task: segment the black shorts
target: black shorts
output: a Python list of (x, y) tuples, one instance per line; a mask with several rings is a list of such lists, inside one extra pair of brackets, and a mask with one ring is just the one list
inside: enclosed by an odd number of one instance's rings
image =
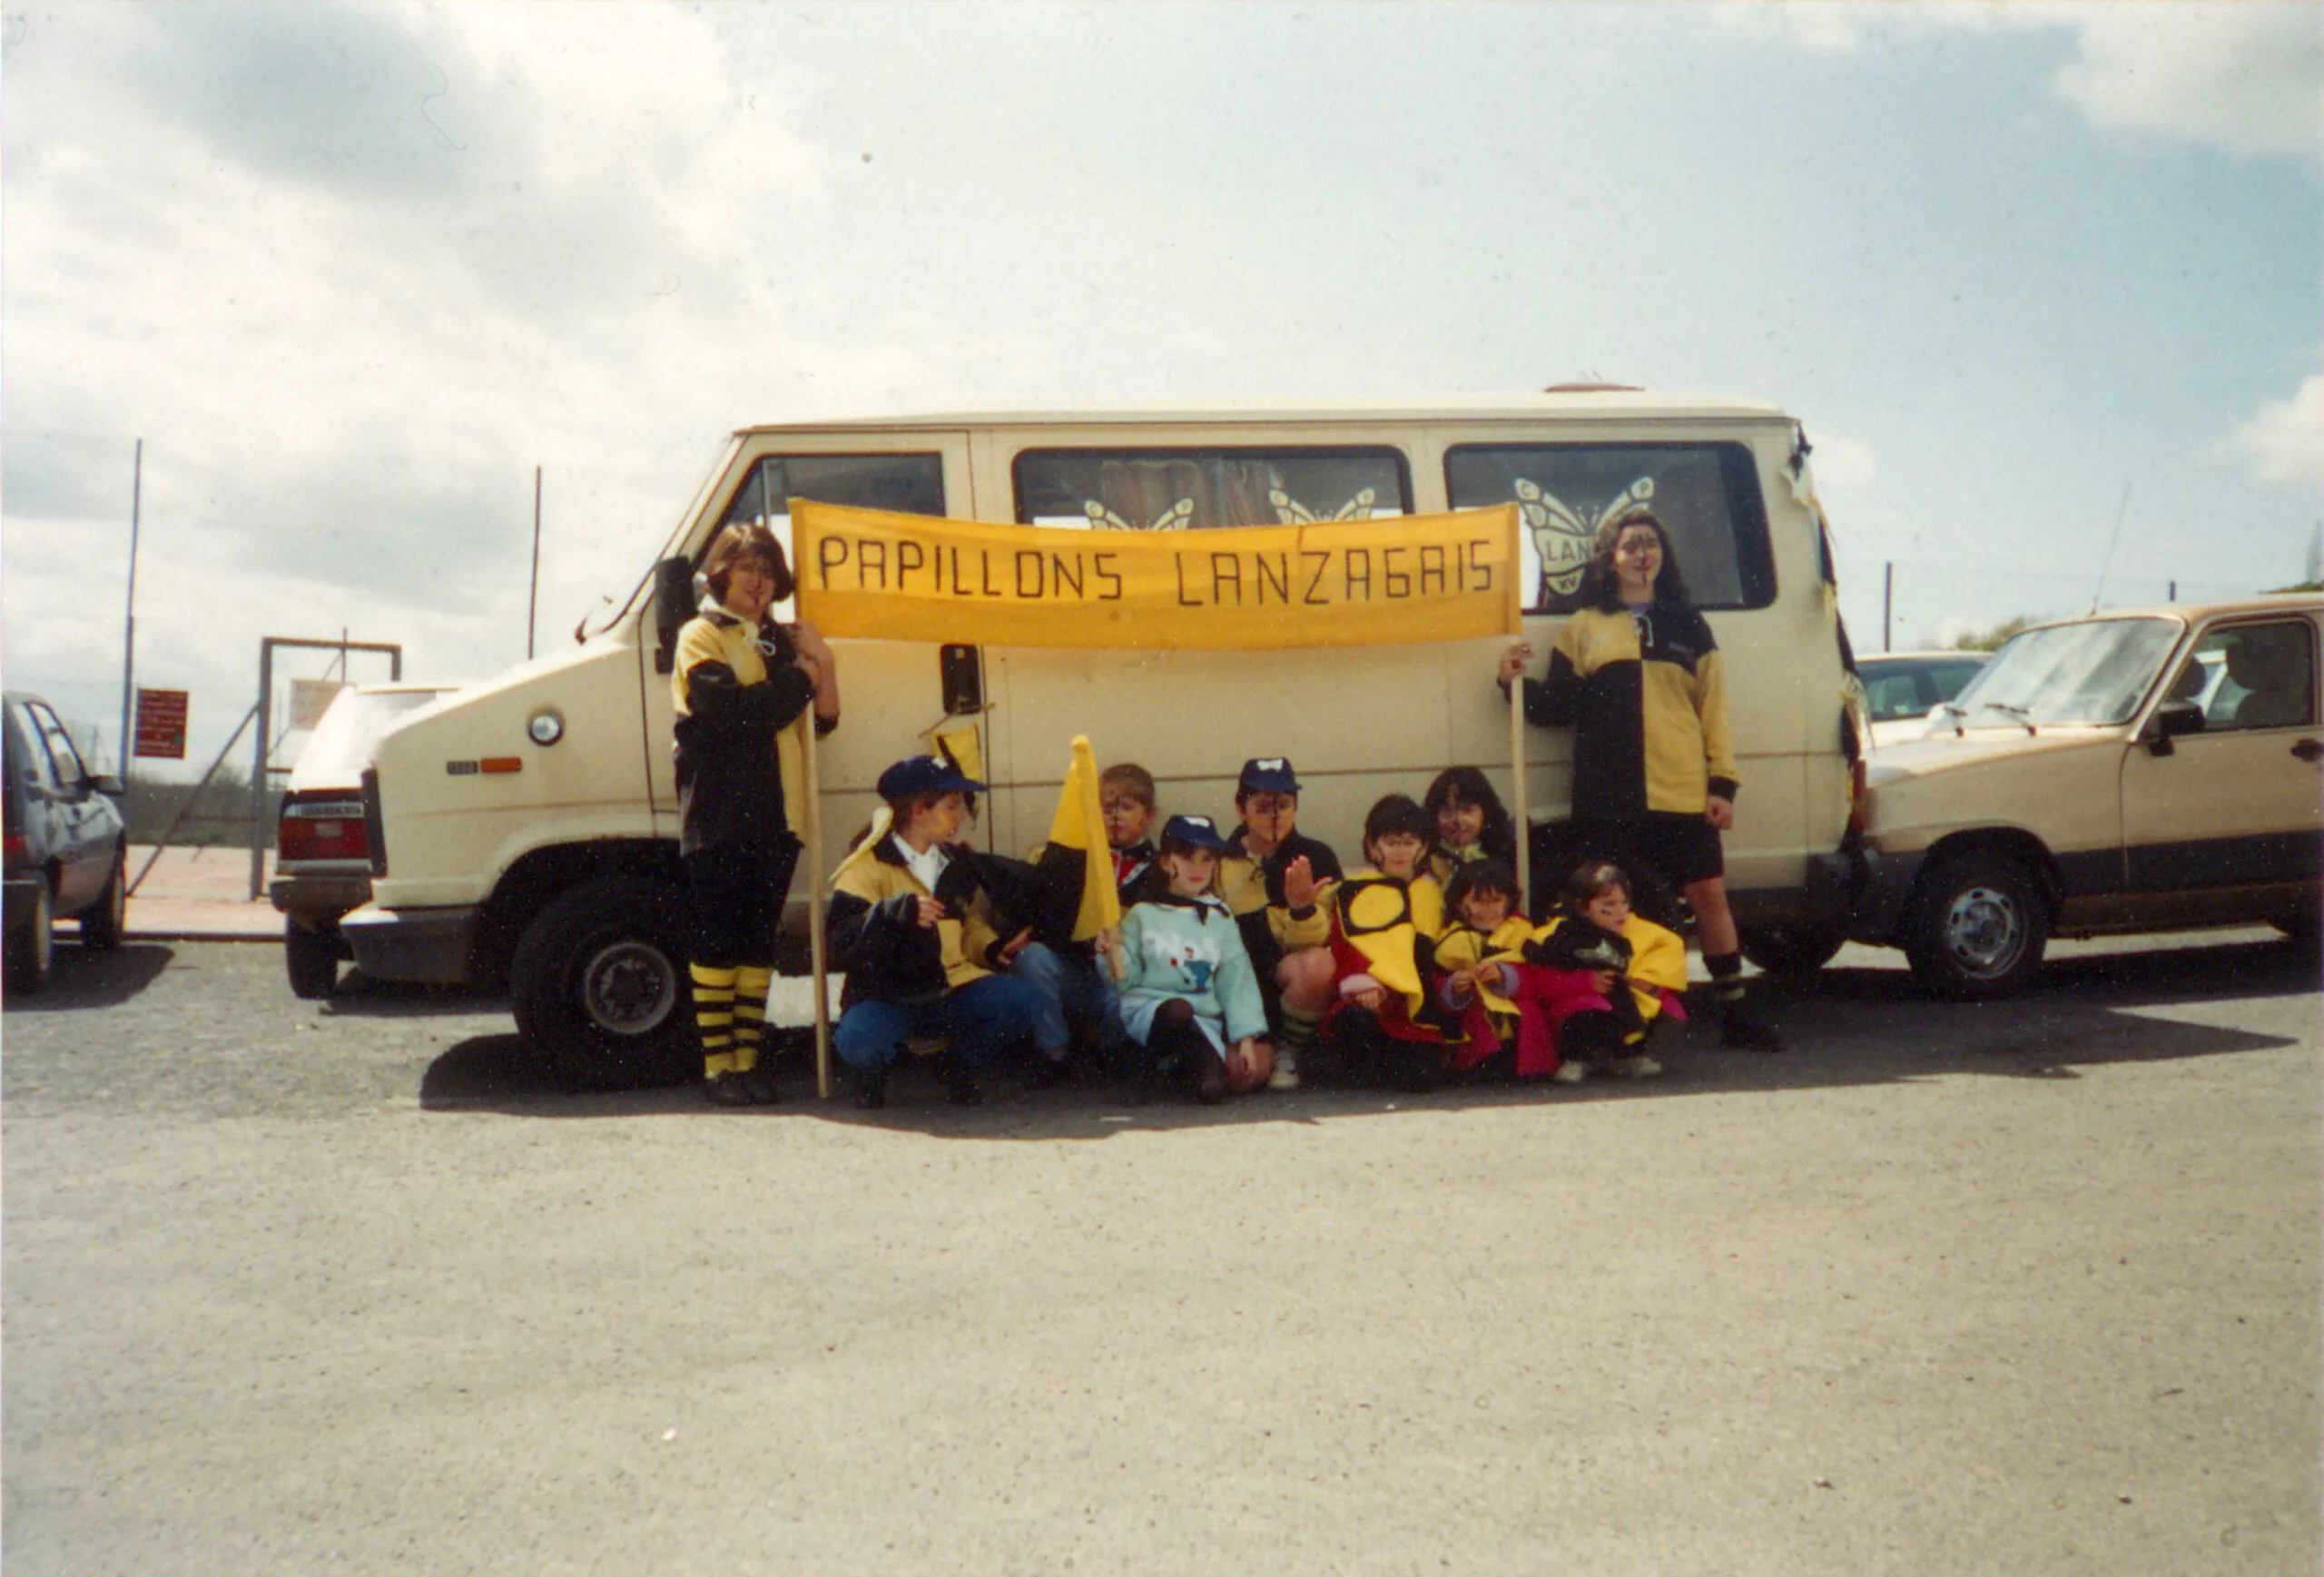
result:
[(1721, 836), (1700, 813), (1650, 813), (1638, 821), (1578, 820), (1572, 824), (1576, 843), (1584, 858), (1610, 860), (1623, 866), (1635, 882), (1656, 876), (1678, 887), (1724, 875)]
[(709, 967), (772, 967), (786, 894), (802, 846), (795, 838), (784, 838), (712, 844), (683, 857), (689, 890), (689, 961)]

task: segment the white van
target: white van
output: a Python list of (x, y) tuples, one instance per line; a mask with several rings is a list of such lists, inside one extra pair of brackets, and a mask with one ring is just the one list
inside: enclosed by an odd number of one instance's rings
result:
[[(1771, 963), (1819, 963), (1843, 939), (1855, 747), (1828, 549), (1795, 419), (1766, 405), (1594, 387), (1472, 404), (1332, 409), (942, 416), (742, 429), (669, 537), (663, 557), (602, 631), (449, 700), (379, 740), (366, 792), (375, 899), (342, 922), (359, 966), (373, 978), (510, 983), (520, 1028), (577, 1077), (634, 1078), (687, 1066), (668, 666), (676, 628), (694, 611), (693, 570), (725, 522), (763, 518), (786, 542), (792, 498), (1078, 531), (1221, 527), (1388, 517), (1517, 502), (1522, 513), (1527, 639), (1546, 651), (1600, 521), (1612, 508), (1648, 498), (1676, 534), (1687, 582), (1728, 654), (1734, 740), (1743, 787), (1726, 853), (1732, 902), (1754, 956)], [(1304, 782), (1301, 828), (1354, 856), (1365, 809), (1384, 793), (1418, 793), (1444, 765), (1482, 764), (1510, 797), (1510, 718), (1494, 674), (1501, 637), (1439, 645), (1281, 652), (993, 648), (873, 640), (838, 642), (844, 719), (820, 758), (827, 861), (870, 815), (877, 774), (942, 727), (974, 727), (988, 781), (977, 835), (996, 850), (1019, 853), (1045, 834), (1076, 734), (1090, 734), (1100, 761), (1137, 760), (1156, 774), (1165, 808), (1232, 816), (1232, 784), (1246, 757), (1288, 755)], [(1566, 815), (1570, 734), (1528, 729), (1530, 802), (1538, 822)]]

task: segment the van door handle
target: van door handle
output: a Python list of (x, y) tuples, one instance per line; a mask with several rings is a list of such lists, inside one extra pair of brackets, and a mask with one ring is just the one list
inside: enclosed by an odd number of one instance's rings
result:
[(2290, 754), (2302, 761), (2313, 763), (2324, 756), (2324, 744), (2313, 738), (2300, 740), (2290, 746)]

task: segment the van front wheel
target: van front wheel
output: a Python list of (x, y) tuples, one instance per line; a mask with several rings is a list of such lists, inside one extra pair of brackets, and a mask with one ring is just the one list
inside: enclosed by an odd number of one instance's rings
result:
[(565, 893), (547, 907), (520, 938), (510, 964), (513, 1007), (519, 1030), (570, 1082), (584, 1088), (625, 1088), (700, 1077), (699, 1049), (693, 1020), (684, 944), (684, 908), (681, 895), (671, 886), (637, 877), (607, 877)]
[(1934, 995), (1957, 1000), (1991, 1000), (2013, 995), (2030, 983), (2041, 965), (2047, 937), (2048, 909), (2041, 884), (2020, 860), (1991, 850), (1968, 852), (1944, 859), (1927, 876), (1906, 925), (1903, 944), (1916, 981)]

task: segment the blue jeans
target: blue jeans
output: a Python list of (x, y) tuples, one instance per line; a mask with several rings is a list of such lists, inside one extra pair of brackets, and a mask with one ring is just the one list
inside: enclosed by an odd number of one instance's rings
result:
[(911, 1006), (879, 1000), (861, 1000), (845, 1010), (832, 1037), (835, 1053), (850, 1068), (882, 1072), (894, 1063), (908, 1036), (942, 1036), (949, 1041), (949, 1055), (962, 1068), (979, 1068), (997, 1059), (1015, 1039), (1032, 1031), (1043, 1006), (1040, 992), (1024, 981), (993, 974), (949, 991), (934, 1001)]
[(1117, 994), (1107, 977), (1104, 963), (1059, 952), (1037, 941), (1023, 947), (1011, 961), (1009, 976), (1035, 988), (1041, 994), (1041, 1008), (1034, 1030), (1036, 1043), (1042, 1054), (1052, 1059), (1063, 1059), (1069, 1046), (1068, 1014), (1091, 1018), (1098, 1023), (1100, 1049), (1112, 1052), (1124, 1040)]

